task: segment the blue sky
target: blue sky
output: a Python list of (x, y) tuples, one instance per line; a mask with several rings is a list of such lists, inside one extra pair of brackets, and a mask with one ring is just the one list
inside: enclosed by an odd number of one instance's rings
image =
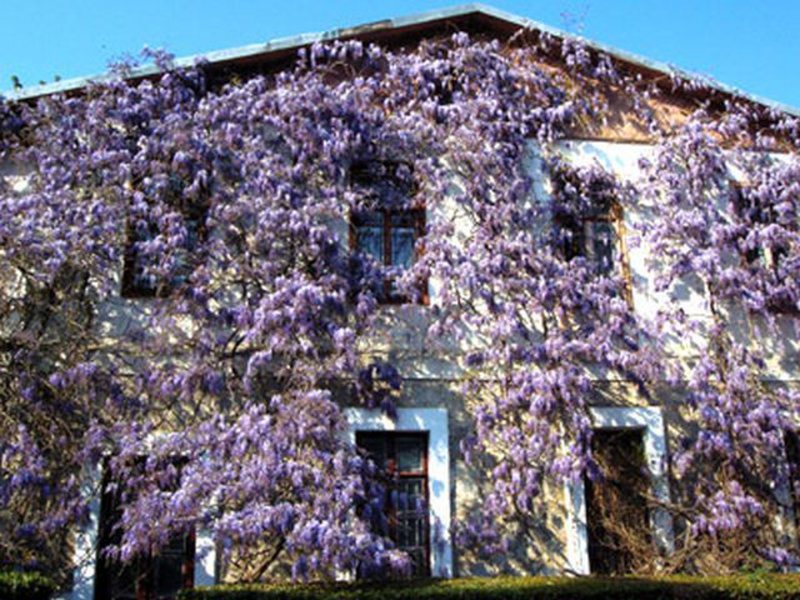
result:
[[(162, 47), (179, 56), (245, 45), (283, 36), (347, 26), (459, 4), (458, 0), (283, 0), (127, 0), (3, 0), (0, 27), (0, 90), (11, 89), (11, 75), (17, 75), (24, 85), (53, 80), (56, 75), (66, 78), (103, 72), (108, 61), (125, 53), (137, 53), (143, 46)], [(796, 32), (800, 19), (800, 2), (789, 0), (568, 0), (494, 0), (485, 3), (556, 27), (580, 33), (593, 40), (706, 75), (735, 87), (800, 108), (800, 78), (796, 77), (800, 60), (800, 36)]]

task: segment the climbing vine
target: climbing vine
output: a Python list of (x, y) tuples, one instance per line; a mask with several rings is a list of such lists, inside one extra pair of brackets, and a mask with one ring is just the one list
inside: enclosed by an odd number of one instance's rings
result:
[[(771, 382), (764, 343), (781, 337), (799, 304), (797, 122), (744, 101), (721, 108), (709, 102), (673, 123), (658, 115), (659, 88), (616, 68), (614, 60), (572, 40), (486, 42), (459, 33), (400, 53), (350, 41), (300, 50), (295, 66), (277, 74), (212, 84), (203, 65), (176, 69), (166, 54), (150, 54), (162, 71), (158, 78), (137, 80), (123, 64), (109, 82), (90, 85), (78, 94), (0, 103), (0, 243), (0, 546), (7, 562), (57, 564), (69, 529), (87, 519), (86, 468), (103, 465), (105, 492), (121, 495), (120, 538), (108, 551), (123, 562), (157, 552), (176, 534), (208, 529), (246, 579), (259, 579), (276, 564), (289, 564), (294, 578), (408, 570), (409, 558), (372, 524), (382, 513), (385, 494), (371, 461), (346, 442), (343, 405), (378, 407), (392, 415), (403, 384), (402, 366), (372, 342), (409, 316), (423, 320), (426, 345), (456, 366), (472, 431), (461, 443), (464, 459), (486, 472), (481, 510), (458, 521), (454, 533), (462, 542), (479, 541), (489, 558), (505, 553), (510, 533), (533, 540), (547, 486), (602, 475), (592, 456), (590, 407), (602, 379), (626, 382), (640, 401), (658, 405), (664, 388), (684, 389), (679, 406), (693, 426), (674, 461), (683, 491), (671, 506), (681, 530), (672, 569), (703, 570), (700, 549), (726, 567), (794, 561), (789, 536), (764, 524), (787, 507), (788, 476), (775, 460), (796, 420), (796, 392)], [(630, 234), (648, 245), (665, 310), (645, 317), (633, 305), (630, 273), (599, 264), (580, 237), (582, 219), (599, 211), (633, 212), (646, 202), (654, 217)], [(573, 166), (560, 143), (580, 127), (613, 122), (613, 97), (619, 97), (655, 146), (637, 181), (620, 181), (601, 165)], [(413, 265), (398, 272), (349, 244), (347, 226), (353, 214), (424, 209), (428, 216)], [(699, 284), (710, 310), (702, 319), (683, 313), (676, 289)], [(749, 184), (735, 207), (726, 199), (731, 164), (743, 171)], [(745, 338), (730, 331), (732, 310), (754, 324)], [(389, 166), (393, 177), (353, 177), (353, 171)], [(687, 359), (674, 352), (675, 338), (698, 340)], [(703, 84), (675, 79), (676, 93), (696, 94)], [(404, 306), (385, 308), (387, 277)], [(732, 531), (747, 537), (746, 546), (723, 547)], [(420, 303), (426, 281), (436, 286), (429, 306)]]

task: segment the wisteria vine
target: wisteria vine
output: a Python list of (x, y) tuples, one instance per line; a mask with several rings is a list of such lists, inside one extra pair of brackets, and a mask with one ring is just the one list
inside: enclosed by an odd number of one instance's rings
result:
[[(384, 496), (372, 463), (347, 443), (343, 405), (378, 407), (392, 415), (404, 378), (390, 355), (371, 351), (371, 341), (410, 311), (423, 316), (428, 343), (459, 367), (473, 433), (462, 441), (463, 457), (488, 473), (482, 510), (455, 524), (461, 542), (478, 542), (490, 557), (505, 552), (509, 532), (531, 534), (548, 484), (601, 476), (592, 458), (590, 413), (598, 380), (627, 381), (642, 401), (656, 405), (666, 383), (685, 390), (682, 408), (695, 428), (674, 460), (683, 491), (670, 507), (683, 524), (673, 569), (702, 569), (699, 553), (716, 552), (725, 567), (792, 562), (790, 536), (764, 523), (785, 509), (791, 481), (774, 457), (784, 454), (784, 435), (796, 429), (796, 392), (771, 382), (762, 341), (781, 335), (799, 307), (797, 122), (744, 101), (721, 108), (708, 104), (677, 120), (665, 121), (657, 110), (660, 88), (618, 69), (614, 60), (572, 40), (486, 42), (459, 33), (400, 53), (353, 41), (302, 49), (295, 66), (277, 74), (211, 85), (204, 66), (176, 69), (165, 54), (152, 55), (162, 72), (158, 79), (130, 80), (124, 64), (115, 79), (74, 93), (0, 104), (0, 429), (0, 548), (6, 562), (57, 564), (69, 530), (87, 519), (86, 468), (105, 465), (107, 491), (124, 482), (120, 540), (109, 552), (124, 562), (159, 551), (175, 534), (208, 529), (237, 567), (230, 577), (259, 580), (279, 563), (289, 564), (293, 578), (332, 577), (344, 572), (406, 571), (409, 559), (369, 523), (382, 513)], [(591, 260), (565, 252), (569, 223), (602, 200), (625, 212), (646, 201), (655, 216), (633, 235), (653, 248), (652, 270), (665, 297), (683, 283), (699, 281), (711, 315), (698, 320), (670, 301), (656, 319), (643, 319), (630, 301), (632, 282), (622, 270), (599, 273)], [(347, 244), (350, 215), (367, 210), (422, 207), (430, 214), (414, 265), (395, 278), (398, 293), (413, 302), (395, 311), (380, 305), (386, 269)], [(614, 110), (607, 89), (628, 98), (628, 110), (655, 144), (640, 181), (624, 182), (598, 166), (577, 168), (559, 151), (559, 142), (581, 127), (610, 122)], [(401, 164), (406, 185), (360, 189), (350, 176), (355, 164)], [(147, 298), (120, 298), (126, 251), (148, 266), (136, 276), (153, 290)], [(692, 358), (677, 358), (669, 345), (675, 334), (701, 340)], [(541, 161), (541, 176), (552, 182), (548, 198), (536, 198), (530, 155)], [(749, 185), (728, 202), (731, 164), (744, 172)], [(736, 310), (755, 324), (744, 338), (728, 326)], [(421, 284), (437, 282), (430, 307), (417, 305)], [(734, 531), (748, 540), (734, 552), (719, 541)], [(694, 94), (701, 84), (675, 79), (677, 93)]]

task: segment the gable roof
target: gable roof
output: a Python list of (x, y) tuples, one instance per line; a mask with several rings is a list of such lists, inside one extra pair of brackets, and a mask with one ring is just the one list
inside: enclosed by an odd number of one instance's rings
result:
[[(457, 29), (472, 32), (491, 32), (504, 37), (512, 35), (522, 29), (548, 34), (557, 38), (578, 41), (593, 49), (609, 55), (621, 62), (639, 70), (681, 79), (700, 81), (708, 88), (725, 96), (740, 98), (800, 118), (800, 109), (764, 98), (721, 83), (709, 77), (689, 72), (663, 62), (655, 61), (587, 39), (521, 16), (479, 3), (470, 3), (452, 7), (317, 33), (308, 33), (275, 39), (265, 42), (179, 58), (174, 61), (177, 66), (191, 66), (202, 59), (211, 73), (269, 65), (279, 66), (288, 64), (295, 59), (297, 50), (317, 42), (351, 39), (388, 44), (396, 44), (433, 34)], [(106, 73), (27, 87), (5, 93), (10, 100), (22, 100), (77, 90), (93, 82), (101, 82), (110, 78)], [(132, 70), (130, 78), (144, 78), (158, 74), (159, 70), (155, 65), (145, 65)]]

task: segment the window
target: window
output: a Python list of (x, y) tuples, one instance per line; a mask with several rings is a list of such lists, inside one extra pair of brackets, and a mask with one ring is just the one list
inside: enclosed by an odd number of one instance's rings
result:
[(145, 227), (133, 225), (129, 220), (126, 235), (126, 244), (122, 280), (122, 295), (126, 297), (165, 297), (175, 288), (186, 282), (192, 271), (192, 264), (200, 243), (206, 236), (205, 223), (206, 212), (204, 208), (193, 208), (180, 211), (181, 224), (185, 229), (185, 239), (176, 256), (177, 267), (167, 281), (149, 272), (150, 268), (157, 266), (157, 258), (141, 251), (140, 244), (154, 240), (160, 233), (156, 223), (148, 223)]
[[(396, 279), (407, 269), (413, 265), (420, 253), (418, 241), (425, 233), (425, 212), (423, 208), (407, 208), (414, 193), (414, 185), (410, 165), (394, 161), (366, 161), (355, 165), (350, 169), (351, 185), (366, 205), (374, 208), (354, 212), (351, 219), (350, 247), (372, 258), (385, 269), (385, 276), (378, 294), (381, 301), (388, 303), (403, 303), (411, 300), (397, 291)], [(427, 281), (421, 281), (417, 298), (422, 304), (427, 304)]]
[[(395, 281), (400, 274), (414, 263), (417, 255), (416, 244), (424, 230), (424, 211), (416, 208), (411, 210), (390, 210), (372, 211), (353, 215), (352, 221), (352, 244), (355, 249), (373, 258), (377, 263), (386, 267), (387, 273), (379, 294), (381, 300), (388, 303), (399, 303), (408, 302), (407, 298), (398, 292)], [(420, 286), (419, 298), (422, 304), (427, 304), (427, 280)]]
[(398, 548), (408, 553), (411, 558), (414, 576), (428, 576), (430, 572), (430, 548), (429, 533), (430, 529), (428, 489), (428, 434), (424, 432), (369, 432), (361, 431), (356, 433), (356, 442), (379, 467), (386, 489), (385, 520), (374, 524), (377, 531), (393, 540)]
[[(729, 183), (731, 205), (737, 217), (746, 221), (752, 221), (758, 223), (764, 223), (764, 215), (752, 205), (747, 193), (741, 184), (734, 182)], [(754, 265), (764, 260), (765, 258), (761, 247), (745, 249), (744, 254), (744, 259), (747, 265)]]
[[(766, 226), (775, 221), (775, 216), (769, 207), (759, 206), (757, 200), (753, 198), (748, 187), (735, 182), (730, 182), (731, 200), (736, 215), (748, 225)], [(780, 246), (772, 247), (759, 246), (745, 249), (745, 260), (747, 264), (752, 265), (761, 264), (770, 269), (776, 269), (781, 258), (787, 254), (787, 249)]]
[(122, 492), (119, 487), (112, 492), (107, 489), (110, 480), (108, 470), (104, 470), (103, 479), (103, 493), (101, 499), (98, 535), (97, 564), (95, 576), (95, 600), (156, 600), (172, 598), (182, 589), (193, 587), (194, 560), (195, 554), (195, 534), (174, 537), (156, 556), (141, 558), (134, 563), (122, 564), (106, 556), (103, 550), (109, 546), (118, 544), (121, 539), (121, 533), (115, 526), (121, 516), (120, 497)]
[[(663, 507), (670, 504), (666, 432), (661, 408), (651, 407), (590, 407), (590, 414), (596, 430), (592, 449), (603, 448), (602, 433), (597, 436), (597, 430), (608, 430), (611, 436), (614, 431), (633, 430), (635, 434), (629, 438), (619, 438), (615, 448), (608, 448), (612, 464), (622, 466), (629, 463), (624, 469), (638, 480), (633, 493), (640, 494), (639, 482), (647, 481), (648, 515), (650, 538), (659, 552), (668, 555), (674, 551), (673, 519), (671, 513)], [(587, 518), (596, 512), (597, 506), (589, 508), (585, 477), (565, 483), (565, 495), (568, 509), (566, 523), (568, 568), (578, 574), (588, 575), (590, 571), (590, 545)], [(638, 522), (637, 509), (634, 504), (629, 513), (632, 523)], [(602, 531), (595, 531), (592, 545), (603, 541)], [(643, 436), (644, 460), (641, 459), (639, 436)], [(602, 568), (597, 562), (597, 550), (591, 550), (595, 557), (595, 570)], [(635, 464), (639, 471), (627, 470)], [(593, 496), (602, 490), (591, 491)], [(620, 462), (616, 461), (615, 455), (620, 458)]]
[(579, 213), (560, 216), (557, 222), (564, 258), (569, 261), (577, 257), (583, 257), (589, 261), (600, 275), (609, 276), (619, 273), (621, 262), (621, 209), (611, 200), (599, 198), (592, 200), (590, 208)]
[(623, 233), (624, 229), (621, 206), (603, 190), (592, 195), (588, 201), (581, 198), (582, 210), (560, 210), (556, 215), (555, 219), (557, 242), (563, 257), (569, 261), (581, 256), (598, 275), (606, 277), (621, 277), (623, 282), (621, 293), (629, 305), (633, 306), (632, 281), (629, 266), (625, 258)]
[[(735, 214), (746, 227), (745, 237), (753, 230), (768, 226), (779, 221), (778, 216), (773, 207), (760, 205), (758, 198), (752, 194), (749, 187), (736, 182), (729, 182), (731, 205)], [(760, 245), (742, 248), (743, 255), (742, 259), (745, 266), (755, 269), (760, 267), (764, 269), (779, 282), (784, 281), (784, 276), (781, 272), (782, 261), (789, 255), (789, 246), (779, 242), (769, 245)], [(767, 299), (767, 306), (776, 312), (783, 313), (795, 313), (799, 310), (784, 286), (779, 286), (778, 291), (772, 293)]]

